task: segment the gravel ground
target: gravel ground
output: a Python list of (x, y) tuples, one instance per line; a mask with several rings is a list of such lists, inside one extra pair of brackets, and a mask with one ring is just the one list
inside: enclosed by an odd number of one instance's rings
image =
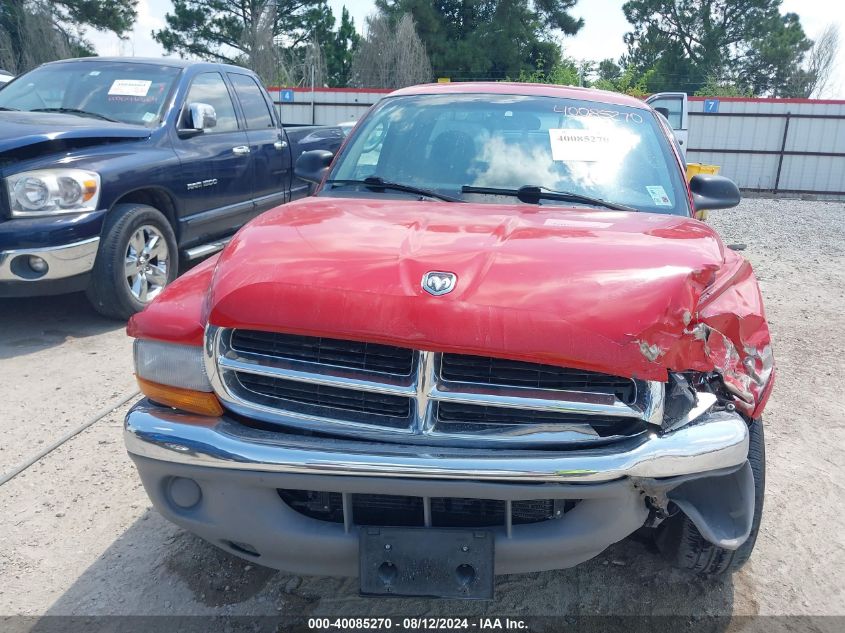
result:
[[(649, 543), (632, 538), (615, 545), (597, 558), (570, 570), (501, 577), (496, 582), (496, 600), (490, 603), (361, 599), (355, 580), (291, 576), (236, 559), (167, 523), (151, 508), (122, 445), (121, 423), (124, 405), (0, 488), (0, 614), (104, 614), (329, 615), (588, 614), (845, 615), (844, 583), (835, 580), (845, 566), (843, 422), (845, 275), (845, 205), (838, 203), (754, 199), (733, 210), (713, 213), (710, 220), (730, 244), (742, 243), (760, 278), (774, 337), (779, 380), (767, 412), (768, 487), (761, 535), (750, 563), (730, 580), (695, 580), (663, 564)], [(0, 302), (0, 433), (0, 472), (4, 472), (107, 405), (132, 392), (130, 344), (119, 326), (93, 316), (76, 295), (67, 298)]]

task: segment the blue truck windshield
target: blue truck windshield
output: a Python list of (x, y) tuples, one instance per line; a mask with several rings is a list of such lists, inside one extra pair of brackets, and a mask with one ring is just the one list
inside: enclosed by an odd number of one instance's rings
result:
[(0, 108), (27, 111), (62, 112), (151, 127), (158, 125), (166, 100), (181, 69), (169, 66), (129, 62), (68, 62), (42, 66), (22, 76), (0, 91)]

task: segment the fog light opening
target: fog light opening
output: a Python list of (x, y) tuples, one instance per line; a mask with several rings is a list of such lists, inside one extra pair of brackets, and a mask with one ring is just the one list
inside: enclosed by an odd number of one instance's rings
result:
[(49, 266), (46, 260), (36, 255), (20, 255), (11, 260), (10, 265), (11, 272), (20, 279), (29, 280), (34, 280), (42, 277), (48, 273)]
[(168, 492), (171, 502), (180, 509), (185, 510), (190, 509), (198, 505), (202, 497), (202, 492), (198, 484), (192, 479), (180, 477), (173, 477), (170, 481), (168, 487)]

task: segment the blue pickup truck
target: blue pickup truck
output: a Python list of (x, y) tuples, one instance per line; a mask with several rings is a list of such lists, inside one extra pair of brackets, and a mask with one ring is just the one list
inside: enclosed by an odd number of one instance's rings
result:
[(294, 177), (292, 164), (303, 151), (318, 149), (336, 152), (344, 137), (339, 127), (282, 127), (271, 100), (255, 75), (241, 67), (170, 59), (85, 58), (48, 63), (16, 78), (0, 90), (0, 297), (54, 294), (84, 290), (96, 310), (109, 317), (127, 318), (150, 302), (189, 262), (218, 251), (241, 226), (260, 212), (309, 194), (309, 184)]

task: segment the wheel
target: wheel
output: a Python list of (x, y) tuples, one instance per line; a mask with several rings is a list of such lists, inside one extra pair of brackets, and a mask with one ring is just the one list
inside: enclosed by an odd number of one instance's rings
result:
[(693, 523), (683, 513), (679, 513), (663, 522), (656, 530), (655, 539), (658, 548), (666, 559), (677, 567), (708, 576), (731, 574), (740, 569), (748, 560), (755, 546), (762, 514), (765, 483), (765, 454), (763, 424), (761, 419), (751, 422), (749, 433), (749, 450), (748, 457), (753, 475), (755, 491), (754, 500), (755, 504), (751, 529), (748, 539), (736, 550), (728, 550), (717, 546), (704, 539)]
[(115, 207), (107, 216), (101, 235), (100, 245), (86, 293), (89, 300), (97, 311), (107, 317), (125, 319), (140, 311), (162, 291), (166, 285), (176, 278), (178, 270), (178, 256), (175, 235), (171, 225), (161, 212), (150, 206), (139, 204), (123, 204)]

